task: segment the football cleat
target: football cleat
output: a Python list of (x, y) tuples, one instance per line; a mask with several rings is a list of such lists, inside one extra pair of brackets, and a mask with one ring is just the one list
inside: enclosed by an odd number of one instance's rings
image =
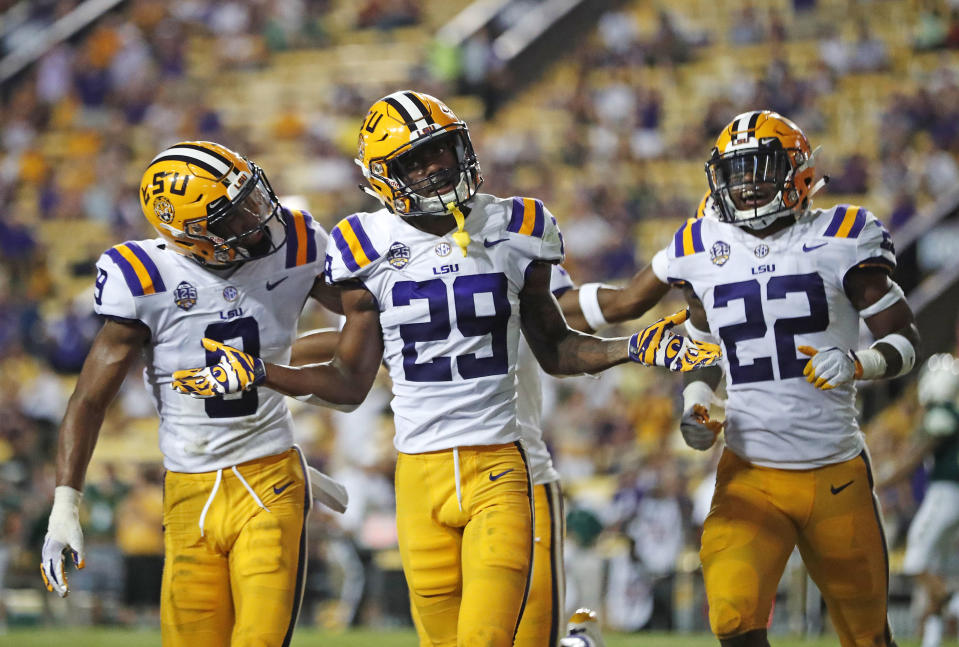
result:
[(560, 640), (560, 647), (604, 647), (603, 641), (596, 612), (587, 608), (579, 608), (570, 618), (567, 629), (567, 635)]

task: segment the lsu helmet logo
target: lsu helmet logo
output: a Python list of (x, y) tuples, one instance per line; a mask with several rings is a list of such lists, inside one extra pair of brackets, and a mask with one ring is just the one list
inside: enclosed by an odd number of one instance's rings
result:
[(175, 210), (171, 201), (164, 196), (159, 196), (155, 198), (153, 207), (155, 216), (163, 223), (168, 224), (173, 221), (175, 214)]
[(729, 244), (723, 241), (718, 241), (710, 248), (710, 259), (712, 263), (718, 266), (722, 266), (729, 260), (730, 250)]
[(196, 289), (193, 285), (186, 281), (181, 281), (174, 291), (174, 303), (181, 309), (187, 311), (191, 309), (196, 305), (198, 294)]

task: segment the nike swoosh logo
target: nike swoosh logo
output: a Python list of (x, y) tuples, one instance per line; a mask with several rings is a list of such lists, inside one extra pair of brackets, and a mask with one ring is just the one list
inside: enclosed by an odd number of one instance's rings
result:
[(832, 494), (835, 495), (842, 491), (855, 481), (852, 480), (842, 485), (837, 488), (837, 487), (831, 485), (830, 489)]
[(281, 283), (286, 280), (290, 276), (284, 276), (284, 277), (274, 282), (267, 281), (266, 286), (266, 290), (270, 291), (277, 287)]
[(492, 481), (495, 481), (514, 470), (515, 469), (511, 468), (500, 473), (495, 475), (491, 473), (488, 478)]
[(286, 489), (294, 482), (290, 480), (290, 482), (280, 487), (273, 486), (273, 490), (276, 495), (282, 494), (281, 493)]
[(804, 252), (809, 252), (822, 247), (828, 244), (828, 242), (824, 242), (819, 244), (810, 246), (808, 243), (804, 243), (802, 248)]
[(510, 239), (508, 238), (501, 238), (503, 239), (493, 240), (484, 239), (484, 245), (487, 249), (504, 242)]

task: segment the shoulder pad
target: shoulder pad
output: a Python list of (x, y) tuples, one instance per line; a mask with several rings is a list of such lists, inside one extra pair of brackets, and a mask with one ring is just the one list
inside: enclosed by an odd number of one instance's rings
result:
[(511, 201), (511, 213), (507, 231), (513, 233), (542, 238), (546, 224), (543, 205), (542, 201), (533, 198), (513, 197)]
[(676, 258), (686, 256), (705, 251), (702, 236), (702, 230), (704, 219), (691, 218), (686, 221), (677, 231), (674, 236), (673, 253)]
[(829, 224), (822, 235), (829, 237), (854, 239), (858, 237), (867, 223), (867, 209), (853, 205), (838, 205), (835, 210)]
[(318, 256), (316, 230), (319, 226), (308, 212), (304, 211), (289, 210), (285, 219), (286, 237), (285, 249), (286, 257), (285, 268), (291, 268), (315, 262)]
[(351, 273), (355, 273), (370, 265), (381, 258), (381, 253), (375, 249), (371, 240), (367, 234), (358, 215), (354, 214), (340, 221), (330, 232), (331, 239), (346, 269)]
[(133, 296), (142, 296), (165, 292), (166, 288), (156, 264), (143, 247), (138, 242), (128, 241), (108, 249), (105, 253), (120, 269), (124, 279), (130, 291)]

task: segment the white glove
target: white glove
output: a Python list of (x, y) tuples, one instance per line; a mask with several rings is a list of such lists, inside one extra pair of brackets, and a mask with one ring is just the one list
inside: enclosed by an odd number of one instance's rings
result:
[(725, 421), (711, 420), (708, 413), (708, 407), (715, 399), (713, 391), (707, 384), (701, 381), (695, 381), (686, 386), (683, 392), (684, 408), (680, 424), (680, 430), (687, 445), (696, 450), (705, 451), (712, 447), (725, 425)]
[(837, 347), (830, 347), (819, 351), (809, 346), (798, 346), (797, 350), (811, 357), (804, 369), (804, 374), (808, 382), (823, 390), (828, 390), (849, 382), (862, 376), (863, 368), (855, 354), (851, 351), (845, 351)]
[(42, 550), (41, 574), (48, 591), (55, 592), (61, 597), (65, 597), (69, 594), (68, 584), (63, 563), (63, 549), (70, 549), (75, 566), (80, 570), (85, 566), (83, 550), (83, 536), (79, 521), (79, 502), (82, 496), (80, 492), (69, 486), (57, 486), (55, 490), (54, 501)]

